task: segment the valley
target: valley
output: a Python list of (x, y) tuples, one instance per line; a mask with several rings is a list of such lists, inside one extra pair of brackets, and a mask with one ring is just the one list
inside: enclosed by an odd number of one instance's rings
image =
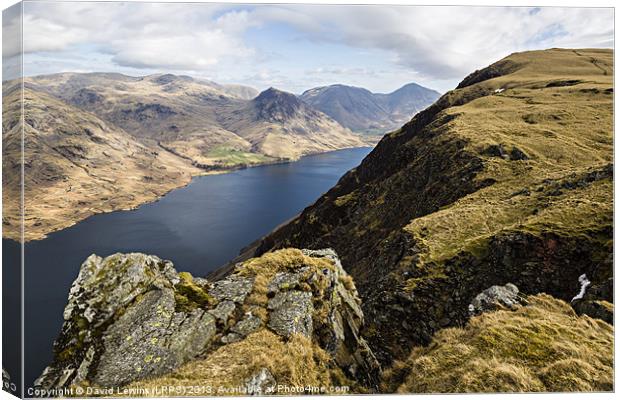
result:
[(3, 107), (4, 195), (5, 212), (3, 216), (4, 237), (19, 240), (21, 235), (19, 176), (22, 165), (20, 141), (23, 130), (24, 148), (24, 194), (26, 199), (23, 226), (25, 240), (37, 240), (97, 213), (129, 209), (156, 200), (169, 191), (186, 185), (193, 176), (227, 172), (247, 167), (296, 161), (304, 156), (348, 148), (373, 146), (379, 138), (357, 134), (293, 94), (271, 88), (259, 93), (252, 88), (240, 85), (223, 85), (182, 75), (163, 74), (135, 77), (114, 73), (60, 73), (24, 78), (24, 124), (19, 118), (22, 102), (20, 95), (21, 80), (3, 82), (4, 102)]

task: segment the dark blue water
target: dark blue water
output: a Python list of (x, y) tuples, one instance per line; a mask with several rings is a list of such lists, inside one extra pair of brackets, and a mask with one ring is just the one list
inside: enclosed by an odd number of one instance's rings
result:
[[(196, 276), (203, 276), (236, 256), (240, 249), (267, 233), (308, 206), (335, 184), (344, 173), (357, 165), (370, 152), (371, 148), (358, 148), (306, 157), (295, 163), (258, 167), (220, 175), (197, 177), (186, 187), (175, 190), (156, 202), (144, 205), (136, 210), (115, 212), (93, 216), (74, 226), (52, 234), (44, 240), (28, 242), (25, 247), (25, 383), (28, 387), (52, 359), (52, 344), (61, 328), (63, 311), (71, 283), (77, 275), (81, 263), (92, 253), (105, 256), (118, 252), (145, 252), (173, 261), (178, 271), (189, 271)], [(18, 250), (19, 245), (4, 239), (5, 251)]]

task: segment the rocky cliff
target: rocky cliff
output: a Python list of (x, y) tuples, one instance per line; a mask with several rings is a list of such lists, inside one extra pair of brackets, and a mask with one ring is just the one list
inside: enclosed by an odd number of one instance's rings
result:
[(333, 250), (287, 250), (274, 252), (238, 265), (228, 278), (215, 282), (177, 272), (169, 261), (142, 254), (117, 254), (104, 258), (92, 255), (83, 264), (70, 292), (68, 303), (64, 311), (64, 325), (54, 347), (55, 360), (35, 383), (38, 388), (44, 390), (88, 386), (102, 389), (127, 386), (154, 387), (174, 378), (178, 384), (200, 383), (214, 387), (248, 387), (249, 391), (264, 390), (247, 382), (276, 382), (291, 386), (320, 385), (356, 385), (360, 387), (377, 387), (379, 371), (378, 363), (360, 333), (364, 319), (355, 287)]
[[(255, 251), (256, 256), (279, 247), (334, 248), (357, 283), (369, 323), (364, 332), (379, 360), (385, 365), (408, 356), (411, 347), (428, 343), (439, 328), (464, 324), (468, 318), (467, 306), (475, 295), (488, 286), (513, 282), (526, 294), (545, 292), (568, 302), (581, 291), (580, 276), (585, 274), (594, 286), (604, 285), (612, 276), (613, 168), (613, 53), (609, 50), (551, 50), (516, 53), (465, 78), (462, 83), (397, 131), (385, 136), (359, 167), (346, 174), (339, 183), (297, 218), (261, 241)], [(606, 302), (612, 302), (607, 290)]]

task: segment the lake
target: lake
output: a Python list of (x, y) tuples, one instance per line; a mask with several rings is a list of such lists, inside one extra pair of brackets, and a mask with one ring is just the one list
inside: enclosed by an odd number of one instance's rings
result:
[[(197, 276), (203, 276), (235, 257), (241, 249), (300, 212), (333, 186), (344, 173), (359, 164), (372, 148), (356, 148), (305, 157), (298, 162), (257, 167), (224, 174), (196, 177), (185, 187), (172, 191), (158, 201), (144, 205), (133, 211), (120, 211), (96, 215), (64, 230), (50, 234), (46, 239), (25, 243), (25, 383), (28, 388), (52, 359), (52, 345), (62, 326), (62, 314), (71, 284), (76, 277), (81, 263), (91, 254), (105, 256), (118, 252), (141, 252), (155, 255), (172, 261), (178, 271), (188, 271)], [(14, 265), (19, 255), (19, 244), (3, 238), (3, 265)], [(9, 288), (10, 282), (19, 282), (19, 275), (6, 277), (5, 290), (14, 295), (4, 309), (14, 316), (19, 303), (16, 284)], [(7, 361), (14, 366), (19, 357), (18, 337), (5, 337)]]

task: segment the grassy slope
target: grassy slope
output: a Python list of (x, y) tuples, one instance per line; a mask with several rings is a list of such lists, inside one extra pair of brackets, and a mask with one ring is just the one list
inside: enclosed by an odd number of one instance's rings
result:
[[(135, 207), (143, 203), (157, 199), (168, 191), (188, 183), (192, 176), (201, 172), (187, 162), (164, 151), (159, 151), (144, 145), (122, 130), (106, 123), (94, 115), (71, 106), (44, 93), (26, 89), (24, 95), (25, 124), (24, 129), (24, 188), (25, 204), (24, 227), (26, 240), (41, 239), (49, 232), (65, 228), (96, 213)], [(20, 239), (19, 206), (19, 185), (21, 148), (17, 145), (22, 133), (22, 125), (16, 118), (20, 104), (20, 91), (14, 90), (4, 97), (3, 118), (4, 165), (3, 198), (6, 207), (3, 214), (4, 236), (16, 240)]]
[(465, 327), (440, 330), (435, 336), (430, 346), (415, 348), (410, 357), (385, 374), (386, 379), (385, 390), (396, 390), (400, 393), (474, 392), (613, 391), (613, 327), (605, 322), (584, 316), (578, 317), (568, 304), (546, 295), (529, 297), (529, 304), (514, 311), (497, 311), (472, 318)]
[[(462, 198), (444, 209), (413, 221), (404, 229), (429, 247), (426, 255), (428, 260), (440, 261), (451, 257), (460, 251), (473, 251), (485, 245), (484, 241), (504, 230), (524, 230), (536, 233), (546, 230), (569, 235), (578, 235), (610, 221), (613, 204), (611, 180), (605, 180), (550, 196), (547, 181), (569, 182), (572, 175), (579, 176), (601, 169), (613, 162), (612, 119), (613, 107), (611, 53), (579, 51), (580, 56), (567, 55), (565, 51), (549, 51), (541, 58), (537, 52), (514, 55), (509, 59), (526, 65), (516, 73), (484, 82), (493, 89), (506, 89), (501, 93), (476, 99), (462, 106), (449, 109), (445, 113), (456, 118), (448, 125), (452, 134), (468, 142), (465, 150), (479, 154), (484, 160), (484, 171), (476, 176), (477, 180), (492, 179), (497, 183)], [(502, 145), (507, 154), (515, 147), (528, 156), (529, 160), (517, 161), (487, 154), (489, 146)], [(570, 86), (547, 87), (550, 83), (570, 81)], [(600, 62), (593, 64), (589, 59), (595, 55)]]
[(466, 78), (460, 86), (444, 96), (397, 131), (385, 137), (359, 167), (346, 174), (336, 186), (291, 222), (260, 242), (257, 254), (279, 247), (334, 247), (359, 287), (369, 325), (366, 332), (379, 359), (386, 364), (407, 355), (412, 345), (427, 343), (438, 328), (463, 323), (467, 318), (467, 304), (477, 293), (491, 285), (511, 281), (527, 293), (545, 292), (569, 301), (579, 290), (578, 276), (584, 272), (597, 284), (612, 276), (610, 257), (612, 252), (613, 70), (611, 50), (573, 50), (555, 49), (514, 54)]

